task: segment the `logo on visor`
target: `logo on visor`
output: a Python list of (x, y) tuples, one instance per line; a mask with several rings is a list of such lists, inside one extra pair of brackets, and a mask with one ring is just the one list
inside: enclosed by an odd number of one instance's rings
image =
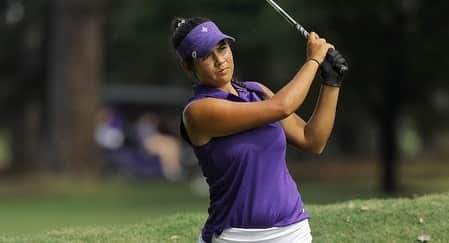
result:
[(207, 27), (203, 26), (202, 27), (201, 32), (205, 33), (209, 31), (208, 30)]
[(197, 58), (197, 53), (198, 52), (194, 51), (192, 53), (192, 58), (195, 58), (193, 59)]

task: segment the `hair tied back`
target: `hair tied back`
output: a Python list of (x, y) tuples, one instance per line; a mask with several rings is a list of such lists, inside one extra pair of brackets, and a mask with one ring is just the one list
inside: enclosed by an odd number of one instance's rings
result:
[(179, 29), (185, 22), (186, 24), (186, 20), (184, 19), (180, 19), (177, 24), (176, 29)]

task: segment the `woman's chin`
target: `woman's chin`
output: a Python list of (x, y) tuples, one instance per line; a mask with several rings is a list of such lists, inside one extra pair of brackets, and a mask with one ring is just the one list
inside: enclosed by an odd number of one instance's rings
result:
[(232, 81), (232, 76), (224, 76), (226, 77), (221, 77), (217, 78), (217, 83), (222, 84), (226, 84)]

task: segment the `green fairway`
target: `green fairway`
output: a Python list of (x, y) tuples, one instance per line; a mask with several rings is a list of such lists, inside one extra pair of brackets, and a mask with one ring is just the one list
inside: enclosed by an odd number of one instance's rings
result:
[[(0, 180), (0, 236), (11, 237), (20, 236), (28, 234), (32, 235), (51, 230), (69, 229), (75, 227), (100, 228), (119, 227), (146, 222), (150, 224), (153, 220), (177, 214), (188, 215), (199, 213), (202, 218), (207, 211), (208, 197), (194, 194), (188, 181), (173, 183), (161, 181), (140, 181), (120, 179), (113, 179), (97, 181), (89, 181), (76, 179), (43, 177), (9, 181)], [(332, 163), (322, 164), (299, 164), (300, 173), (295, 173), (297, 182), (306, 206), (312, 210), (319, 205), (328, 204), (356, 199), (387, 198), (378, 190), (379, 186), (375, 176), (377, 170), (360, 163), (344, 167), (345, 164)], [(401, 193), (395, 196), (408, 197), (438, 192), (449, 192), (449, 176), (444, 164), (432, 164), (433, 169), (440, 166), (436, 175), (421, 169), (417, 166), (409, 165), (403, 169), (404, 173), (401, 180)], [(308, 177), (308, 172), (315, 174), (315, 178)], [(350, 169), (357, 171), (346, 172)], [(323, 174), (322, 178), (317, 176)]]
[[(0, 216), (0, 235), (18, 235), (28, 233), (33, 233), (70, 226), (120, 225), (140, 222), (151, 218), (178, 213), (191, 212), (207, 212), (208, 196), (200, 196), (193, 193), (188, 182), (170, 183), (161, 181), (151, 182), (139, 182), (115, 181), (90, 183), (84, 182), (76, 182), (63, 179), (49, 179), (38, 183), (21, 185), (17, 182), (4, 184), (0, 188)], [(302, 194), (306, 204), (318, 204), (334, 202), (356, 198), (363, 198), (382, 197), (381, 193), (377, 192), (375, 183), (365, 181), (356, 183), (336, 183), (298, 182)]]
[(42, 182), (32, 185), (20, 185), (16, 183), (0, 186), (0, 194), (2, 198), (0, 202), (0, 235), (16, 235), (39, 232), (46, 230), (61, 228), (69, 226), (126, 224), (139, 222), (164, 215), (183, 212), (204, 212), (207, 208), (207, 199), (192, 194), (187, 184), (160, 182), (144, 183), (136, 183), (120, 181), (115, 182), (85, 183), (56, 179), (52, 179), (47, 182)]
[[(365, 200), (357, 200), (334, 204), (309, 206), (307, 208), (311, 215), (311, 226), (315, 242), (416, 242), (419, 237), (431, 237), (431, 242), (449, 242), (447, 231), (449, 224), (448, 220), (449, 204), (449, 193), (432, 195), (411, 199)], [(182, 213), (136, 224), (89, 227), (67, 228), (33, 235), (17, 237), (6, 237), (0, 238), (1, 242), (156, 242), (196, 242), (202, 224), (206, 217), (206, 213)]]

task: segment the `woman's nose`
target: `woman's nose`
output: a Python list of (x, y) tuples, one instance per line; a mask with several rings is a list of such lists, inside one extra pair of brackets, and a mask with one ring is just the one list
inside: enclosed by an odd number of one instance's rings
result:
[(214, 53), (214, 57), (216, 66), (220, 66), (225, 60), (225, 58), (221, 55), (217, 53)]

